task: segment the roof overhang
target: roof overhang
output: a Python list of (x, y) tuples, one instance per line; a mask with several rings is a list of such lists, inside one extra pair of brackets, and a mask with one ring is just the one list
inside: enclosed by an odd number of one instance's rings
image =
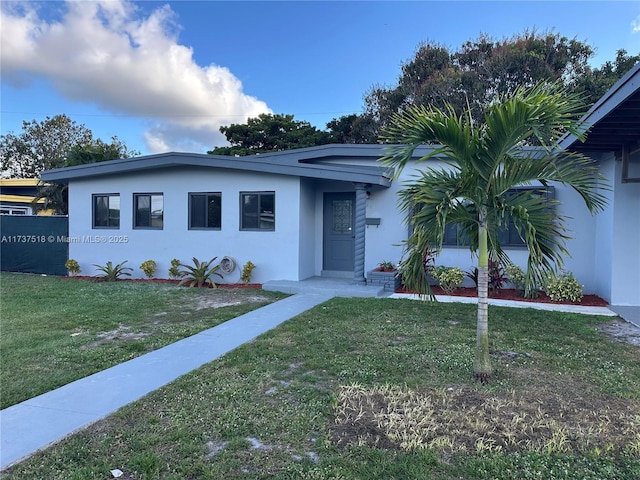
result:
[(585, 130), (589, 129), (585, 141), (581, 142), (573, 135), (567, 135), (560, 143), (561, 148), (574, 151), (589, 152), (620, 152), (625, 145), (633, 148), (639, 146), (640, 138), (640, 62), (628, 72), (604, 95), (589, 110), (582, 119)]
[[(160, 169), (192, 167), (210, 168), (274, 174), (319, 179), (364, 183), (388, 188), (391, 183), (387, 168), (379, 166), (344, 164), (331, 164), (315, 163), (322, 159), (333, 158), (345, 158), (343, 145), (319, 147), (259, 155), (236, 157), (190, 153), (177, 153), (173, 152), (125, 159), (115, 160), (64, 168), (48, 170), (41, 173), (41, 180), (58, 183), (68, 183), (69, 181), (103, 176), (116, 175)], [(362, 156), (370, 159), (376, 149), (362, 148), (356, 149), (346, 148), (347, 157)]]

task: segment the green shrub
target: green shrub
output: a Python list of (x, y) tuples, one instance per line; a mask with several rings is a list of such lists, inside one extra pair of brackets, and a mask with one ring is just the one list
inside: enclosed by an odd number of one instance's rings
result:
[(171, 266), (169, 269), (169, 277), (173, 279), (176, 279), (180, 277), (180, 269), (179, 271), (180, 264), (180, 260), (175, 258), (171, 260)]
[(439, 283), (440, 287), (447, 293), (452, 293), (457, 288), (462, 285), (464, 278), (464, 272), (458, 267), (451, 267), (439, 266), (432, 270), (431, 274), (435, 280)]
[(547, 279), (545, 287), (545, 292), (552, 301), (568, 301), (577, 303), (581, 301), (583, 297), (583, 285), (580, 284), (571, 272), (569, 272)]
[(81, 269), (78, 262), (74, 259), (70, 259), (65, 262), (65, 267), (70, 275), (73, 276), (79, 274), (81, 271)]
[(513, 284), (515, 288), (519, 290), (523, 290), (525, 285), (525, 280), (526, 276), (523, 270), (519, 266), (511, 264), (507, 266), (505, 270), (505, 274), (509, 281)]
[(217, 272), (220, 268), (220, 264), (212, 266), (217, 257), (215, 257), (208, 261), (201, 262), (195, 257), (192, 258), (194, 265), (192, 266), (183, 264), (179, 264), (186, 269), (179, 272), (180, 276), (185, 278), (179, 282), (179, 285), (187, 284), (191, 287), (202, 287), (208, 284), (215, 289), (216, 285), (212, 277), (212, 276), (216, 275), (223, 279), (223, 275)]
[(141, 269), (147, 278), (152, 278), (155, 273), (157, 269), (157, 265), (155, 261), (153, 260), (146, 260), (141, 264), (139, 268)]
[(254, 264), (250, 261), (249, 261), (244, 264), (240, 278), (245, 285), (250, 283), (251, 277), (252, 277), (252, 273), (255, 268), (255, 264)]
[(119, 264), (114, 266), (111, 261), (108, 261), (105, 266), (95, 264), (93, 265), (105, 274), (100, 277), (107, 281), (116, 281), (120, 277), (124, 275), (128, 276), (132, 275), (129, 272), (134, 270), (132, 268), (123, 266), (127, 261), (125, 260)]

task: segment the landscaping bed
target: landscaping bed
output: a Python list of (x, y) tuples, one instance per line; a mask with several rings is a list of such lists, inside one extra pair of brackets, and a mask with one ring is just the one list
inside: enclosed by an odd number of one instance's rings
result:
[[(556, 301), (551, 300), (544, 292), (540, 292), (538, 298), (527, 298), (523, 297), (521, 291), (513, 289), (506, 289), (502, 288), (489, 292), (489, 298), (493, 299), (510, 300), (524, 302), (577, 305), (588, 306), (600, 306), (605, 307), (609, 304), (605, 300), (596, 295), (591, 294), (583, 296), (581, 302)], [(447, 293), (440, 287), (435, 286), (431, 288), (435, 295), (442, 295), (466, 297), (473, 298), (477, 297), (477, 289), (473, 287), (462, 287), (455, 289), (452, 293)], [(397, 289), (395, 293), (402, 293), (415, 294), (416, 292), (402, 287)]]
[[(179, 285), (181, 279), (169, 279), (153, 278), (149, 279), (145, 278), (137, 278), (133, 279), (129, 278), (119, 278), (116, 282), (128, 282), (141, 283), (158, 284)], [(216, 283), (216, 287), (222, 288), (243, 289), (247, 288), (252, 289), (261, 289), (263, 284), (255, 283)], [(80, 280), (95, 282), (104, 282), (106, 280), (98, 276), (86, 276), (77, 275), (73, 276), (64, 276), (58, 277), (63, 279)], [(205, 284), (202, 288), (211, 288), (210, 284)]]

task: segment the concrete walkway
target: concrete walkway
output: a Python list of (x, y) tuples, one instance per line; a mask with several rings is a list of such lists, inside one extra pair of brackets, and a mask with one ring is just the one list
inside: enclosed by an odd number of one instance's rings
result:
[(295, 295), (258, 309), (185, 339), (23, 402), (0, 411), (0, 466), (1, 470), (58, 440), (107, 416), (120, 408), (169, 383), (179, 377), (221, 356), (291, 318), (331, 298), (334, 295), (313, 293)]

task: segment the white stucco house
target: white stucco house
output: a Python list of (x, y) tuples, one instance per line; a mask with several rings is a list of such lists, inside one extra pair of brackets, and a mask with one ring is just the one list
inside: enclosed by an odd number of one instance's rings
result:
[[(396, 205), (398, 192), (415, 171), (415, 165), (405, 168), (400, 179), (392, 181), (390, 173), (377, 162), (384, 153), (384, 145), (329, 145), (243, 157), (233, 157), (186, 153), (166, 153), (47, 171), (42, 173), (41, 180), (69, 184), (69, 257), (78, 260), (84, 274), (97, 274), (94, 265), (127, 260), (138, 276), (142, 275), (137, 265), (150, 258), (158, 263), (157, 277), (167, 277), (172, 258), (189, 263), (194, 256), (201, 260), (229, 256), (240, 266), (250, 260), (257, 266), (252, 281), (262, 283), (272, 280), (300, 280), (315, 276), (346, 276), (364, 284), (366, 273), (384, 260), (397, 263), (402, 255), (402, 243), (409, 231)], [(593, 217), (575, 192), (556, 185), (553, 193), (571, 219), (568, 223), (572, 238), (567, 245), (572, 257), (566, 259), (565, 269), (573, 272), (589, 294), (594, 292), (613, 304), (640, 306), (640, 98), (640, 64), (635, 67), (590, 110), (585, 119), (593, 128), (585, 144), (567, 136), (561, 146), (586, 152), (600, 163), (602, 172), (611, 182), (607, 211)], [(458, 246), (454, 237), (448, 242), (436, 263), (470, 269), (474, 262), (467, 247)], [(504, 240), (513, 262), (526, 266), (527, 251), (515, 235)], [(238, 282), (240, 274), (238, 268), (222, 281)], [(423, 156), (431, 147), (418, 147), (415, 158)]]

